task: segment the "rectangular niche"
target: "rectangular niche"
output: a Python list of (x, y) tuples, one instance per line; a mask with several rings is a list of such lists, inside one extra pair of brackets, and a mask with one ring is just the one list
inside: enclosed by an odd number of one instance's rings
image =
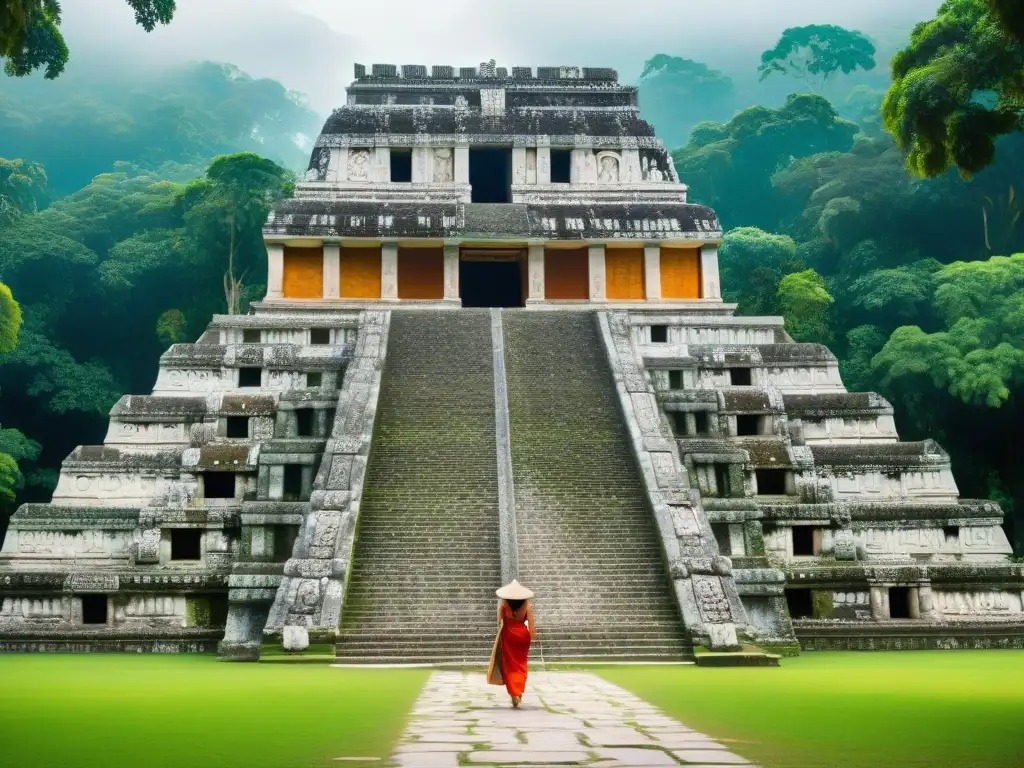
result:
[(399, 246), (398, 251), (398, 263), (397, 282), (398, 298), (408, 300), (441, 300), (444, 295), (444, 256), (442, 247), (430, 248), (415, 248)]
[(236, 477), (234, 473), (228, 472), (208, 472), (201, 474), (203, 485), (203, 498), (210, 499), (235, 499)]
[(545, 248), (544, 262), (545, 284), (544, 282), (545, 298), (550, 301), (571, 300), (586, 301), (589, 297), (589, 257), (588, 248), (563, 249)]
[(81, 596), (82, 616), (83, 623), (89, 625), (105, 625), (108, 621), (108, 597), (104, 594), (87, 594)]
[(199, 529), (173, 529), (170, 531), (171, 547), (170, 560), (175, 561), (201, 561), (201, 544), (203, 531)]
[(233, 439), (249, 439), (249, 417), (243, 416), (228, 416), (226, 419), (226, 437)]
[(911, 610), (911, 591), (909, 587), (890, 587), (888, 591), (889, 603), (889, 617), (892, 619), (909, 619), (913, 618)]
[(805, 588), (792, 588), (786, 587), (785, 594), (787, 605), (791, 619), (808, 619), (813, 618), (814, 611), (812, 590)]
[(322, 248), (295, 248), (285, 247), (283, 261), (283, 298), (306, 299), (318, 299), (323, 297), (323, 269), (324, 261)]
[(571, 183), (571, 160), (572, 150), (568, 149), (550, 149), (551, 171), (551, 183), (562, 183), (566, 184)]

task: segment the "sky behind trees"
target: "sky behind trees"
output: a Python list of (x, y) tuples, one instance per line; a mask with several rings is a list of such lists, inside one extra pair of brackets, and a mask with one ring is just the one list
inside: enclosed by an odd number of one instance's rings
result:
[(338, 0), (179, 0), (174, 22), (149, 34), (137, 27), (123, 0), (70, 0), (64, 4), (64, 32), (72, 53), (69, 70), (103, 61), (116, 68), (166, 64), (194, 60), (229, 61), (255, 77), (272, 77), (308, 96), (313, 107), (322, 114), (341, 104), (355, 61), (470, 66), (494, 57), (501, 66), (567, 64), (616, 67), (625, 80), (635, 79), (649, 56), (661, 52), (697, 59), (724, 70), (755, 70), (761, 50), (771, 47), (785, 27), (817, 23), (833, 23), (862, 30), (876, 39), (882, 52), (902, 44), (913, 23), (932, 17), (941, 0), (754, 0), (634, 0), (627, 4), (578, 0), (517, 0), (513, 3), (482, 3), (477, 0), (392, 0), (386, 3), (360, 3)]

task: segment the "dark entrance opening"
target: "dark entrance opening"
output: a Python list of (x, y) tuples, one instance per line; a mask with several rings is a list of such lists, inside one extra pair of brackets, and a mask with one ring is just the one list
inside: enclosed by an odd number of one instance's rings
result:
[(786, 588), (785, 593), (787, 604), (791, 619), (806, 619), (813, 618), (813, 597), (810, 589), (802, 588)]
[(469, 154), (469, 180), (472, 188), (471, 199), (472, 203), (511, 203), (512, 159), (512, 148), (502, 148), (471, 148)]
[(912, 618), (910, 608), (910, 592), (909, 588), (903, 587), (891, 587), (889, 590), (889, 598), (890, 618), (895, 619), (908, 619)]
[(521, 266), (519, 260), (479, 260), (463, 258), (460, 262), (460, 294), (463, 308), (495, 307), (523, 307)]
[(108, 599), (106, 594), (101, 595), (82, 595), (81, 599), (82, 609), (82, 619), (84, 624), (106, 624), (108, 620)]

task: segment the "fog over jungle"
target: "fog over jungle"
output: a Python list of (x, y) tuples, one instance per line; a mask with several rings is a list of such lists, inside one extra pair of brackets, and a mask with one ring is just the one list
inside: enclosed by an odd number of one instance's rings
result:
[(638, 77), (645, 60), (657, 52), (697, 59), (731, 74), (753, 76), (761, 51), (773, 45), (783, 28), (827, 22), (860, 30), (874, 38), (880, 50), (879, 76), (884, 76), (886, 58), (902, 43), (913, 24), (931, 17), (941, 0), (726, 0), (710, 3), (693, 0), (636, 0), (627, 4), (595, 3), (590, 0), (519, 0), (513, 3), (480, 3), (475, 0), (392, 0), (386, 3), (354, 3), (341, 0), (179, 0), (174, 23), (148, 34), (137, 27), (123, 0), (71, 0), (64, 4), (64, 32), (72, 53), (68, 74), (89, 72), (104, 64), (119, 71), (200, 59), (231, 62), (255, 77), (271, 77), (308, 96), (311, 106), (322, 114), (341, 103), (353, 62), (442, 63), (466, 67), (494, 57), (502, 66), (567, 64), (616, 67), (625, 80)]

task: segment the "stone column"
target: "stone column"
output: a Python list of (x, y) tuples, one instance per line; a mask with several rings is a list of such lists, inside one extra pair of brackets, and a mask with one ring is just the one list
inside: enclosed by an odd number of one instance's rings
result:
[(460, 184), (469, 184), (469, 146), (456, 146), (454, 152), (454, 167), (455, 183)]
[(528, 253), (528, 302), (542, 302), (545, 297), (545, 260), (544, 245), (530, 245)]
[(596, 158), (591, 148), (572, 149), (571, 159), (570, 180), (572, 184), (590, 184), (596, 182)]
[(342, 182), (347, 181), (348, 152), (346, 148), (337, 147), (329, 150), (329, 163), (325, 180), (328, 182)]
[(266, 247), (268, 255), (268, 282), (266, 299), (270, 300), (283, 298), (283, 264), (284, 246), (280, 244), (267, 244)]
[(527, 157), (527, 149), (524, 147), (514, 147), (512, 151), (512, 184), (517, 185), (525, 185), (527, 182), (526, 175)]
[(373, 150), (372, 165), (370, 173), (370, 181), (377, 182), (390, 182), (391, 178), (391, 151), (390, 147), (377, 147)]
[(593, 245), (588, 248), (589, 262), (589, 273), (590, 301), (606, 301), (606, 270), (605, 245)]
[(721, 294), (718, 259), (718, 245), (705, 245), (700, 248), (701, 268), (701, 298), (706, 299), (721, 300)]
[(340, 246), (336, 244), (324, 244), (323, 249), (323, 299), (340, 299)]
[(660, 244), (654, 244), (644, 246), (644, 254), (645, 292), (645, 298), (650, 301), (656, 301), (661, 299), (660, 260)]
[(876, 621), (888, 619), (890, 616), (888, 600), (888, 588), (884, 586), (871, 586), (870, 591), (870, 602), (871, 618)]
[(921, 582), (918, 587), (918, 611), (921, 618), (934, 620), (938, 618), (937, 612), (935, 606), (934, 598), (930, 582)]
[(459, 277), (460, 257), (460, 249), (458, 244), (446, 244), (444, 247), (443, 264), (444, 272), (444, 300), (459, 301), (460, 297)]
[(398, 243), (383, 243), (381, 253), (381, 298), (385, 300), (398, 300)]
[(909, 614), (911, 619), (921, 619), (922, 617), (920, 602), (920, 592), (918, 587), (910, 587), (908, 590), (908, 602)]
[(432, 182), (433, 166), (433, 149), (430, 147), (414, 147), (412, 150), (412, 183), (427, 183)]

